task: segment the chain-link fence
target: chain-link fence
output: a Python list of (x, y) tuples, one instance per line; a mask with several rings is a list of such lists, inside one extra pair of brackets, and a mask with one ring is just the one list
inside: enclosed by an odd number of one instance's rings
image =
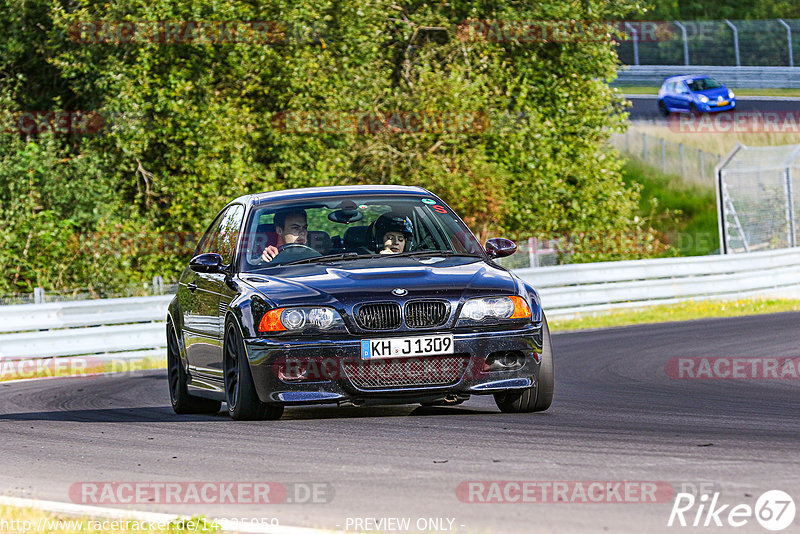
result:
[(628, 39), (619, 43), (618, 52), (621, 62), (627, 65), (704, 65), (727, 66), (791, 66), (800, 65), (800, 19), (767, 19), (759, 20), (667, 21), (655, 23), (630, 23), (626, 31)]
[(738, 253), (798, 246), (797, 222), (800, 211), (800, 145), (765, 147), (747, 147), (739, 144), (718, 168), (717, 183), (718, 205), (720, 225), (720, 238), (724, 253)]
[(110, 289), (98, 288), (80, 288), (60, 291), (50, 290), (46, 291), (42, 288), (35, 288), (33, 292), (0, 295), (0, 305), (33, 304), (73, 301), (107, 298), (116, 298), (173, 294), (177, 291), (177, 283), (164, 283), (162, 276), (153, 277), (152, 282), (132, 285), (121, 288)]
[(659, 169), (664, 173), (681, 176), (684, 181), (708, 187), (713, 186), (716, 165), (721, 161), (722, 157), (691, 146), (666, 140), (643, 132), (627, 131), (623, 134), (615, 134), (610, 137), (611, 144), (626, 156)]

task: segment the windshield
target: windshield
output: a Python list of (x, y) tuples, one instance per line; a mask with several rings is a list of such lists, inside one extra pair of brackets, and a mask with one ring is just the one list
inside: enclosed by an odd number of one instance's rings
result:
[(687, 80), (687, 84), (690, 89), (694, 92), (704, 91), (706, 90), (718, 88), (723, 85), (711, 78), (699, 78), (701, 79)]
[(246, 224), (240, 267), (242, 273), (276, 266), (319, 261), (345, 261), (354, 259), (371, 258), (377, 261), (400, 256), (420, 256), (428, 253), (484, 256), (483, 248), (469, 230), (451, 210), (432, 197), (393, 195), (366, 195), (358, 196), (319, 198), (303, 201), (272, 203), (254, 207)]

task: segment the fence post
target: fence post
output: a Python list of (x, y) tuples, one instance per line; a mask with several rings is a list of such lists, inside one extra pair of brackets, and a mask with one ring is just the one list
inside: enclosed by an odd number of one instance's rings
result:
[(701, 180), (705, 178), (704, 158), (704, 154), (702, 150), (698, 149), (699, 157), (699, 162)]
[(735, 58), (736, 66), (739, 67), (741, 66), (740, 59), (740, 55), (738, 34), (738, 30), (736, 26), (729, 20), (725, 18), (725, 22), (733, 31), (734, 42)]
[(152, 281), (153, 283), (153, 293), (156, 295), (160, 295), (164, 294), (163, 281), (163, 276), (155, 276)]
[(684, 54), (684, 64), (689, 67), (689, 58), (688, 39), (687, 32), (685, 26), (675, 19), (674, 24), (681, 30), (683, 42)]
[(529, 267), (539, 267), (538, 263), (537, 250), (538, 252), (537, 239), (534, 237), (528, 237), (528, 249), (529, 263)]
[(790, 167), (785, 168), (785, 190), (787, 199), (786, 202), (786, 213), (788, 225), (789, 238), (788, 242), (790, 247), (796, 247), (795, 215), (794, 212)]
[(630, 153), (630, 147), (629, 132), (626, 128), (625, 137), (625, 149), (626, 153)]
[(778, 21), (786, 28), (787, 34), (787, 39), (789, 59), (789, 66), (794, 68), (793, 53), (793, 45), (792, 41), (791, 28), (784, 20), (779, 18)]
[(646, 133), (642, 133), (643, 153), (643, 159), (646, 163), (647, 159), (647, 135)]
[(661, 145), (662, 167), (662, 172), (666, 174), (666, 144), (665, 139), (661, 138)]
[(680, 157), (680, 170), (681, 176), (684, 180), (686, 179), (685, 172), (685, 163), (684, 146), (681, 142), (679, 145)]
[(42, 304), (45, 302), (45, 298), (44, 289), (41, 287), (35, 287), (33, 292), (34, 302), (36, 304)]
[(632, 35), (633, 39), (634, 64), (634, 65), (638, 66), (639, 64), (638, 35), (638, 32), (627, 22), (625, 22), (625, 26), (629, 29)]

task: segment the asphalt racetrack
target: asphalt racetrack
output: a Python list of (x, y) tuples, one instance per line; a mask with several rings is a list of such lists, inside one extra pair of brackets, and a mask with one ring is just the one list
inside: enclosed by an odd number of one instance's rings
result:
[[(736, 111), (741, 112), (779, 112), (784, 113), (793, 112), (800, 116), (800, 97), (772, 97), (745, 96), (736, 98), (737, 102)], [(630, 120), (653, 120), (666, 123), (666, 119), (658, 112), (658, 98), (653, 95), (625, 95), (632, 105), (629, 109)]]
[[(392, 532), (407, 517), (413, 531), (475, 533), (504, 532), (768, 532), (751, 516), (742, 527), (667, 527), (674, 500), (671, 494), (660, 502), (589, 502), (570, 492), (569, 503), (514, 502), (515, 492), (508, 492), (508, 502), (469, 502), (488, 497), (492, 481), (567, 482), (651, 481), (678, 491), (718, 494), (718, 504), (729, 505), (721, 520), (735, 504), (753, 506), (766, 490), (782, 489), (800, 503), (800, 379), (676, 379), (669, 376), (666, 365), (673, 357), (798, 358), (798, 312), (748, 317), (693, 321), (555, 334), (556, 392), (553, 408), (542, 414), (512, 415), (499, 413), (490, 397), (474, 397), (461, 406), (437, 408), (413, 406), (378, 408), (290, 407), (280, 421), (243, 423), (230, 420), (225, 412), (212, 416), (177, 416), (171, 413), (165, 371), (6, 383), (0, 386), (0, 437), (3, 453), (0, 488), (7, 495), (73, 503), (69, 488), (83, 482), (277, 482), (296, 491), (296, 484), (322, 483), (327, 492), (310, 505), (305, 495), (291, 495), (281, 504), (116, 504), (112, 507), (224, 517), (277, 518), (281, 525)], [(456, 491), (469, 481), (484, 484), (471, 496)], [(698, 509), (696, 505), (684, 515), (690, 525)], [(785, 532), (798, 532), (799, 515)]]

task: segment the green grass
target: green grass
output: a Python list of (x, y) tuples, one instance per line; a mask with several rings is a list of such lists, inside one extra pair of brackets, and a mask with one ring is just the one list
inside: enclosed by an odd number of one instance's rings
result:
[(800, 299), (744, 299), (743, 300), (721, 301), (702, 300), (685, 302), (676, 304), (651, 306), (641, 308), (607, 311), (563, 320), (555, 319), (550, 320), (552, 331), (560, 331), (599, 328), (640, 324), (682, 321), (706, 318), (746, 316), (750, 315), (791, 311), (800, 311)]
[[(730, 87), (739, 96), (767, 96), (790, 97), (800, 97), (800, 89), (780, 88), (763, 88), (759, 89), (749, 88), (740, 88)], [(657, 95), (660, 86), (613, 86), (624, 94), (651, 95)]]
[(719, 249), (719, 242), (715, 191), (711, 188), (685, 183), (679, 176), (667, 175), (648, 165), (635, 161), (628, 160), (623, 169), (623, 177), (627, 185), (635, 183), (641, 185), (641, 193), (639, 205), (639, 216), (648, 220), (654, 229), (666, 235), (668, 241), (677, 251), (679, 256), (707, 255)]

